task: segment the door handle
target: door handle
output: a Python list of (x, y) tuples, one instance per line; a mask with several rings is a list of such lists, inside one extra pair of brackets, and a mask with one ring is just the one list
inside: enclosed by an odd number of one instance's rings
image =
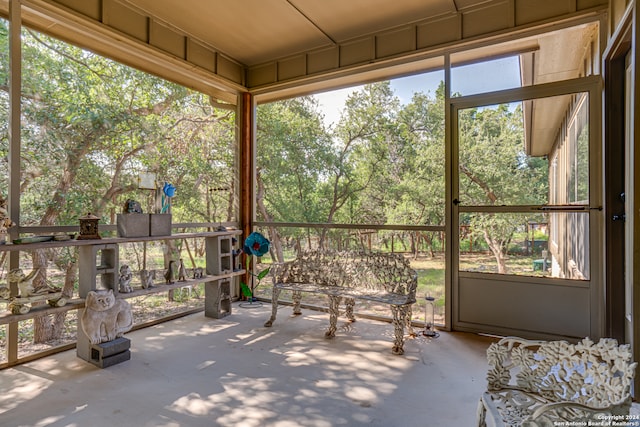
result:
[(621, 213), (623, 214), (616, 214), (612, 215), (612, 220), (615, 221), (625, 221), (626, 217), (625, 213)]

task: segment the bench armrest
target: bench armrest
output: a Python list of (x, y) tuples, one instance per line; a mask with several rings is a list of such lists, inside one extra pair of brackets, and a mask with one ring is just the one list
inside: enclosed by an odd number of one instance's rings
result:
[(538, 407), (527, 420), (534, 421), (549, 412), (572, 410), (583, 413), (588, 416), (591, 415), (595, 416), (597, 414), (620, 416), (628, 415), (631, 402), (629, 398), (620, 402), (611, 404), (605, 407), (594, 407), (587, 405), (569, 401), (555, 402), (544, 404)]

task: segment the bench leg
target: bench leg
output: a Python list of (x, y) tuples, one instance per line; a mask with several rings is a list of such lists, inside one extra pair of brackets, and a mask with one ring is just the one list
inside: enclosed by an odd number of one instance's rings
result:
[(477, 427), (487, 427), (486, 420), (486, 409), (483, 402), (481, 397), (477, 410)]
[(354, 311), (355, 299), (353, 298), (345, 298), (345, 307), (346, 309), (345, 314), (347, 318), (350, 322), (355, 322), (356, 320), (354, 315)]
[(413, 329), (412, 322), (412, 305), (407, 305), (406, 308), (406, 320), (405, 327), (407, 328), (408, 332), (409, 335), (414, 338), (418, 335), (416, 333)]
[(325, 336), (327, 338), (331, 338), (335, 337), (335, 333), (337, 329), (337, 320), (339, 312), (339, 306), (341, 297), (337, 296), (329, 296), (329, 308), (330, 322), (329, 329), (326, 331)]
[(293, 314), (296, 315), (300, 315), (301, 313), (301, 309), (300, 305), (301, 303), (302, 293), (299, 291), (293, 291), (292, 293), (293, 307)]
[(402, 355), (404, 352), (403, 346), (404, 344), (404, 326), (406, 322), (407, 310), (406, 306), (391, 305), (391, 309), (393, 318), (394, 333), (395, 337), (394, 344), (392, 350), (392, 354)]
[(276, 288), (274, 285), (272, 293), (272, 313), (270, 318), (263, 326), (268, 327), (272, 326), (272, 325), (276, 318), (278, 307), (278, 303), (279, 295), (282, 289)]

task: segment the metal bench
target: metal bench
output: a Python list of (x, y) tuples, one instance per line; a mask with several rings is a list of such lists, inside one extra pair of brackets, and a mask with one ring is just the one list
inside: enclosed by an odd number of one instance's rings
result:
[[(478, 408), (478, 426), (528, 426), (607, 425), (628, 425), (631, 402), (630, 390), (637, 363), (633, 362), (629, 345), (618, 345), (616, 340), (603, 338), (597, 344), (586, 338), (577, 344), (571, 344), (566, 341), (532, 341), (509, 337), (492, 344), (486, 352), (489, 365), (487, 390), (481, 398)], [(622, 424), (611, 424), (615, 421)], [(585, 424), (569, 424), (579, 422)]]
[(389, 304), (392, 312), (395, 337), (392, 353), (403, 354), (404, 336), (405, 325), (413, 335), (411, 326), (412, 304), (416, 302), (415, 296), (417, 284), (417, 274), (402, 255), (376, 253), (348, 252), (310, 251), (302, 253), (294, 260), (272, 266), (271, 273), (273, 281), (272, 314), (264, 326), (271, 327), (276, 318), (279, 296), (282, 290), (292, 290), (293, 314), (300, 314), (301, 296), (303, 292), (320, 293), (328, 296), (329, 304), (330, 324), (325, 336), (332, 339), (335, 335), (340, 302), (344, 297), (346, 308), (346, 317), (351, 321), (355, 321), (353, 310), (356, 299), (365, 300)]

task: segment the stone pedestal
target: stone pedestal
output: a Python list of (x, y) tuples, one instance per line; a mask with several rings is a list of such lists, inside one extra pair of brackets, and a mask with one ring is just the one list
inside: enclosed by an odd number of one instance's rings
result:
[(101, 368), (105, 368), (125, 361), (130, 360), (130, 340), (124, 337), (120, 337), (112, 341), (95, 345), (92, 345), (91, 352), (91, 358), (90, 362)]
[(85, 360), (100, 368), (106, 368), (113, 365), (129, 360), (131, 356), (130, 351), (130, 340), (124, 337), (120, 337), (108, 342), (90, 345), (89, 350), (88, 358)]
[(205, 316), (219, 319), (230, 315), (232, 310), (230, 294), (231, 290), (231, 283), (229, 279), (224, 279), (205, 283)]
[[(76, 353), (78, 357), (100, 368), (105, 368), (131, 359), (130, 350), (130, 340), (122, 336), (110, 341), (97, 344), (92, 344), (89, 338), (82, 328), (80, 320), (77, 333)], [(79, 312), (80, 319), (83, 317), (84, 309)]]

